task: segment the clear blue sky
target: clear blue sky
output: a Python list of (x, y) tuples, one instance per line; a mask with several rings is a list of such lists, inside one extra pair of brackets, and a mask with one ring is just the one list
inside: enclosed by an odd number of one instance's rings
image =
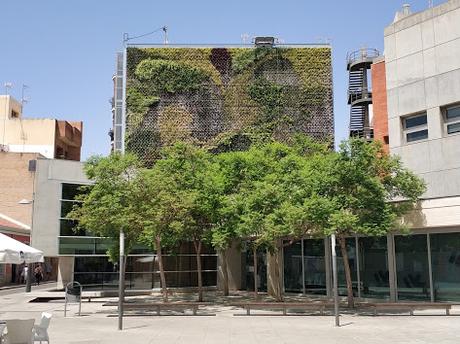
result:
[[(112, 76), (115, 63), (115, 53), (120, 50), (123, 31), (133, 36), (151, 31), (164, 25), (169, 26), (169, 43), (241, 43), (241, 34), (258, 35), (270, 35), (281, 38), (287, 43), (307, 43), (329, 38), (333, 47), (335, 130), (337, 142), (347, 137), (349, 107), (346, 103), (347, 74), (345, 66), (346, 52), (365, 46), (383, 50), (383, 28), (392, 21), (396, 10), (402, 7), (403, 2), (410, 2), (414, 11), (428, 8), (428, 0), (353, 0), (349, 1), (335, 0), (312, 1), (308, 0), (233, 0), (229, 1), (205, 0), (72, 0), (43, 0), (39, 1), (19, 0), (2, 0), (0, 64), (0, 93), (4, 93), (3, 84), (8, 81), (13, 83), (12, 95), (20, 99), (22, 84), (30, 86), (26, 94), (30, 99), (24, 110), (26, 117), (48, 117), (84, 121), (83, 159), (92, 154), (108, 154), (110, 145), (107, 133), (111, 125), (111, 115), (109, 99), (112, 95)], [(162, 35), (158, 34), (148, 38), (148, 42), (162, 42)], [(438, 0), (435, 5), (444, 1)]]

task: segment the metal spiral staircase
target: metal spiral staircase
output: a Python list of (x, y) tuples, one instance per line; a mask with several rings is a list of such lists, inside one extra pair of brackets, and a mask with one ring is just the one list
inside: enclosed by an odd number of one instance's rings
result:
[(368, 71), (370, 69), (374, 59), (379, 56), (379, 52), (375, 49), (360, 49), (360, 50), (347, 54), (347, 69), (349, 73), (349, 82), (347, 98), (350, 106), (350, 126), (349, 124), (350, 137), (357, 137), (364, 138), (367, 140), (373, 140), (373, 130), (370, 123), (369, 109), (369, 105), (372, 104), (372, 91), (369, 86)]

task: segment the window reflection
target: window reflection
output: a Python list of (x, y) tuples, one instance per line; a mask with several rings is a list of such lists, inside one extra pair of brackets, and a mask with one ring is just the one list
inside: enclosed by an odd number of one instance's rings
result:
[(430, 234), (432, 267), (433, 275), (434, 295), (436, 301), (456, 301), (460, 300), (460, 233), (445, 233), (443, 234)]
[(420, 235), (395, 236), (395, 246), (396, 264), (398, 300), (430, 300), (429, 273), (427, 247), (427, 236), (424, 234)]
[(389, 282), (388, 256), (387, 241), (387, 237), (366, 237), (364, 238), (359, 238), (360, 267), (361, 291), (361, 296), (368, 298), (383, 298), (388, 299), (390, 295)]

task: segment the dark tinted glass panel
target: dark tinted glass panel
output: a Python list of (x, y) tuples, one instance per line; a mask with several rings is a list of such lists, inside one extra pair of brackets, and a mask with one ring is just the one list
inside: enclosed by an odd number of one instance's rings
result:
[(110, 262), (107, 257), (90, 257), (87, 256), (83, 257), (75, 257), (74, 268), (74, 272), (117, 272), (117, 266)]
[[(267, 267), (266, 254), (265, 250), (261, 249), (257, 251), (257, 283), (259, 291), (267, 291)], [(247, 250), (244, 254), (245, 258), (245, 262), (244, 271), (246, 277), (245, 282), (246, 290), (250, 291), (254, 291), (254, 273), (253, 254), (253, 250)]]
[(448, 134), (459, 133), (460, 131), (460, 122), (458, 123), (456, 123), (447, 125), (447, 130)]
[(389, 298), (389, 277), (388, 262), (387, 237), (367, 237), (365, 238), (359, 238), (360, 267), (361, 279), (361, 296), (369, 298)]
[(319, 294), (326, 295), (326, 274), (325, 253), (324, 242), (323, 238), (318, 240), (304, 240), (304, 255), (305, 277), (305, 283), (306, 293), (313, 294)]
[(460, 106), (457, 107), (448, 109), (447, 108), (446, 115), (447, 119), (451, 119), (458, 118), (460, 119)]
[(70, 212), (75, 204), (80, 204), (79, 202), (69, 201), (61, 201), (61, 216), (62, 218), (66, 218), (68, 213)]
[(434, 295), (436, 301), (460, 301), (460, 233), (445, 233), (443, 234), (430, 234), (431, 246), (432, 269), (433, 273)]
[(95, 240), (92, 238), (79, 237), (79, 238), (72, 237), (66, 238), (59, 238), (59, 254), (95, 254)]
[[(355, 238), (347, 238), (346, 240), (347, 252), (349, 261), (349, 265), (351, 270), (351, 274), (353, 290), (354, 294), (357, 295), (357, 285), (356, 262), (356, 251)], [(344, 296), (347, 295), (347, 288), (345, 270), (341, 250), (339, 243), (337, 238), (337, 246), (336, 250), (337, 256), (337, 266), (338, 274), (339, 294)]]
[(410, 235), (408, 236), (395, 236), (396, 269), (397, 277), (398, 299), (403, 300), (430, 300), (430, 292), (428, 270), (428, 260), (426, 235)]
[(81, 193), (81, 191), (79, 189), (81, 185), (77, 184), (64, 184), (66, 183), (62, 184), (62, 199), (70, 200), (74, 200), (76, 195)]
[(303, 292), (302, 275), (302, 266), (301, 247), (301, 243), (302, 242), (298, 241), (284, 248), (284, 280), (285, 290), (289, 292)]
[(412, 128), (418, 126), (427, 124), (427, 115), (425, 114), (423, 115), (407, 118), (404, 120), (406, 129)]
[(411, 142), (420, 140), (427, 139), (428, 137), (428, 129), (424, 129), (419, 131), (408, 133), (406, 135), (407, 142)]
[(77, 224), (77, 222), (73, 220), (64, 219), (60, 219), (60, 235), (63, 236), (85, 236), (87, 233), (83, 230), (76, 230)]

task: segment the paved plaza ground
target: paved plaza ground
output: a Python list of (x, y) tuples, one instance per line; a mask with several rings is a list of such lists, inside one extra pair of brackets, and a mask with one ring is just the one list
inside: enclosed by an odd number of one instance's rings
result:
[(272, 313), (256, 316), (244, 316), (244, 311), (228, 306), (212, 306), (200, 312), (216, 314), (194, 316), (175, 313), (161, 316), (127, 316), (124, 320), (125, 330), (117, 331), (116, 308), (101, 306), (108, 301), (117, 298), (96, 299), (82, 304), (82, 316), (75, 315), (78, 309), (77, 305), (72, 305), (68, 317), (64, 318), (64, 303), (58, 300), (44, 303), (29, 303), (33, 298), (47, 296), (62, 296), (62, 293), (48, 291), (53, 285), (48, 285), (33, 289), (33, 293), (25, 294), (22, 289), (0, 290), (0, 320), (18, 318), (35, 318), (38, 323), (42, 311), (53, 313), (49, 331), (52, 344), (94, 344), (137, 343), (141, 344), (198, 343), (261, 343), (265, 344), (300, 343), (318, 343), (322, 344), (337, 343), (345, 344), (370, 343), (460, 343), (460, 307), (454, 307), (451, 316), (443, 316), (443, 311), (418, 312), (413, 316), (398, 314), (373, 317), (366, 315), (346, 314), (341, 317), (342, 327), (338, 328), (333, 326), (334, 320), (332, 316), (297, 315), (283, 316)]

